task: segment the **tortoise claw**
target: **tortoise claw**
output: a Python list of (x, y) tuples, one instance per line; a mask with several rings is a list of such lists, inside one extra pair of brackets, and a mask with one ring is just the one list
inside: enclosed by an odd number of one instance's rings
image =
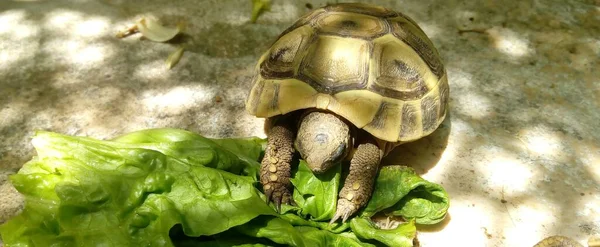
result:
[(352, 202), (344, 198), (342, 198), (338, 200), (338, 202), (337, 209), (335, 214), (332, 218), (328, 225), (330, 225), (340, 219), (342, 220), (342, 223), (345, 223), (349, 217), (355, 213), (358, 209), (358, 207), (352, 203)]
[(273, 195), (273, 190), (267, 190), (269, 191), (265, 191), (265, 197), (266, 195), (265, 203), (267, 203), (267, 204), (271, 201), (272, 193)]
[(265, 191), (266, 201), (267, 205), (269, 202), (273, 202), (275, 206), (275, 210), (279, 213), (281, 212), (281, 205), (284, 204), (295, 204), (292, 199), (291, 193), (290, 192), (288, 188), (282, 184), (274, 183), (276, 184), (271, 184), (271, 185), (270, 189), (266, 190)]

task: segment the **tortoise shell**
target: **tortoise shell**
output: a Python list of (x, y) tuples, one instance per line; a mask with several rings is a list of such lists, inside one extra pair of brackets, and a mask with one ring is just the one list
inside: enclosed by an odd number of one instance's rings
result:
[(331, 5), (309, 12), (282, 33), (257, 63), (253, 80), (254, 84), (246, 103), (246, 111), (258, 117), (271, 117), (302, 109), (316, 108), (330, 111), (346, 119), (357, 127), (365, 130), (381, 140), (391, 142), (405, 142), (418, 139), (433, 132), (445, 118), (449, 92), (446, 72), (437, 50), (421, 28), (410, 18), (400, 13), (376, 6), (355, 3)]

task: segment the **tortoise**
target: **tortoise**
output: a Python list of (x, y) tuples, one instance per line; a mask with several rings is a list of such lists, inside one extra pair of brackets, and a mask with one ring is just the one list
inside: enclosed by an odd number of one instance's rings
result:
[(278, 211), (282, 203), (292, 203), (290, 178), (292, 158), (296, 150), (315, 174), (323, 173), (333, 166), (349, 160), (349, 171), (339, 195), (336, 211), (331, 223), (340, 219), (344, 222), (366, 204), (371, 196), (381, 159), (398, 145), (427, 136), (437, 129), (446, 116), (449, 92), (446, 72), (439, 54), (431, 41), (415, 21), (403, 14), (378, 6), (356, 3), (345, 3), (325, 6), (307, 13), (279, 35), (276, 40), (260, 58), (255, 68), (252, 87), (246, 102), (246, 111), (257, 117), (265, 118), (265, 131), (267, 135), (267, 146), (261, 163), (260, 180), (268, 201), (273, 201)]

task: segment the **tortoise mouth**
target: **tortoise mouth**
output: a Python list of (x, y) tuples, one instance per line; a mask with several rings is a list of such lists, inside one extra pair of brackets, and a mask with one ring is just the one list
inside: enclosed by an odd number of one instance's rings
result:
[(316, 166), (311, 165), (310, 162), (308, 165), (311, 170), (314, 174), (322, 174), (326, 172), (332, 167), (332, 163), (330, 162), (325, 162), (320, 165)]

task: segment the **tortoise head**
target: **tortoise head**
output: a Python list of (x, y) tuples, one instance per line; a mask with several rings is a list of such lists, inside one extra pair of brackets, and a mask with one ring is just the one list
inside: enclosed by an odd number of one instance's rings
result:
[(300, 124), (295, 142), (295, 147), (298, 151), (303, 159), (307, 162), (310, 169), (316, 174), (324, 172), (344, 159), (352, 148), (352, 144), (350, 132), (350, 127), (338, 117), (330, 113), (322, 112), (311, 112), (302, 118)]

